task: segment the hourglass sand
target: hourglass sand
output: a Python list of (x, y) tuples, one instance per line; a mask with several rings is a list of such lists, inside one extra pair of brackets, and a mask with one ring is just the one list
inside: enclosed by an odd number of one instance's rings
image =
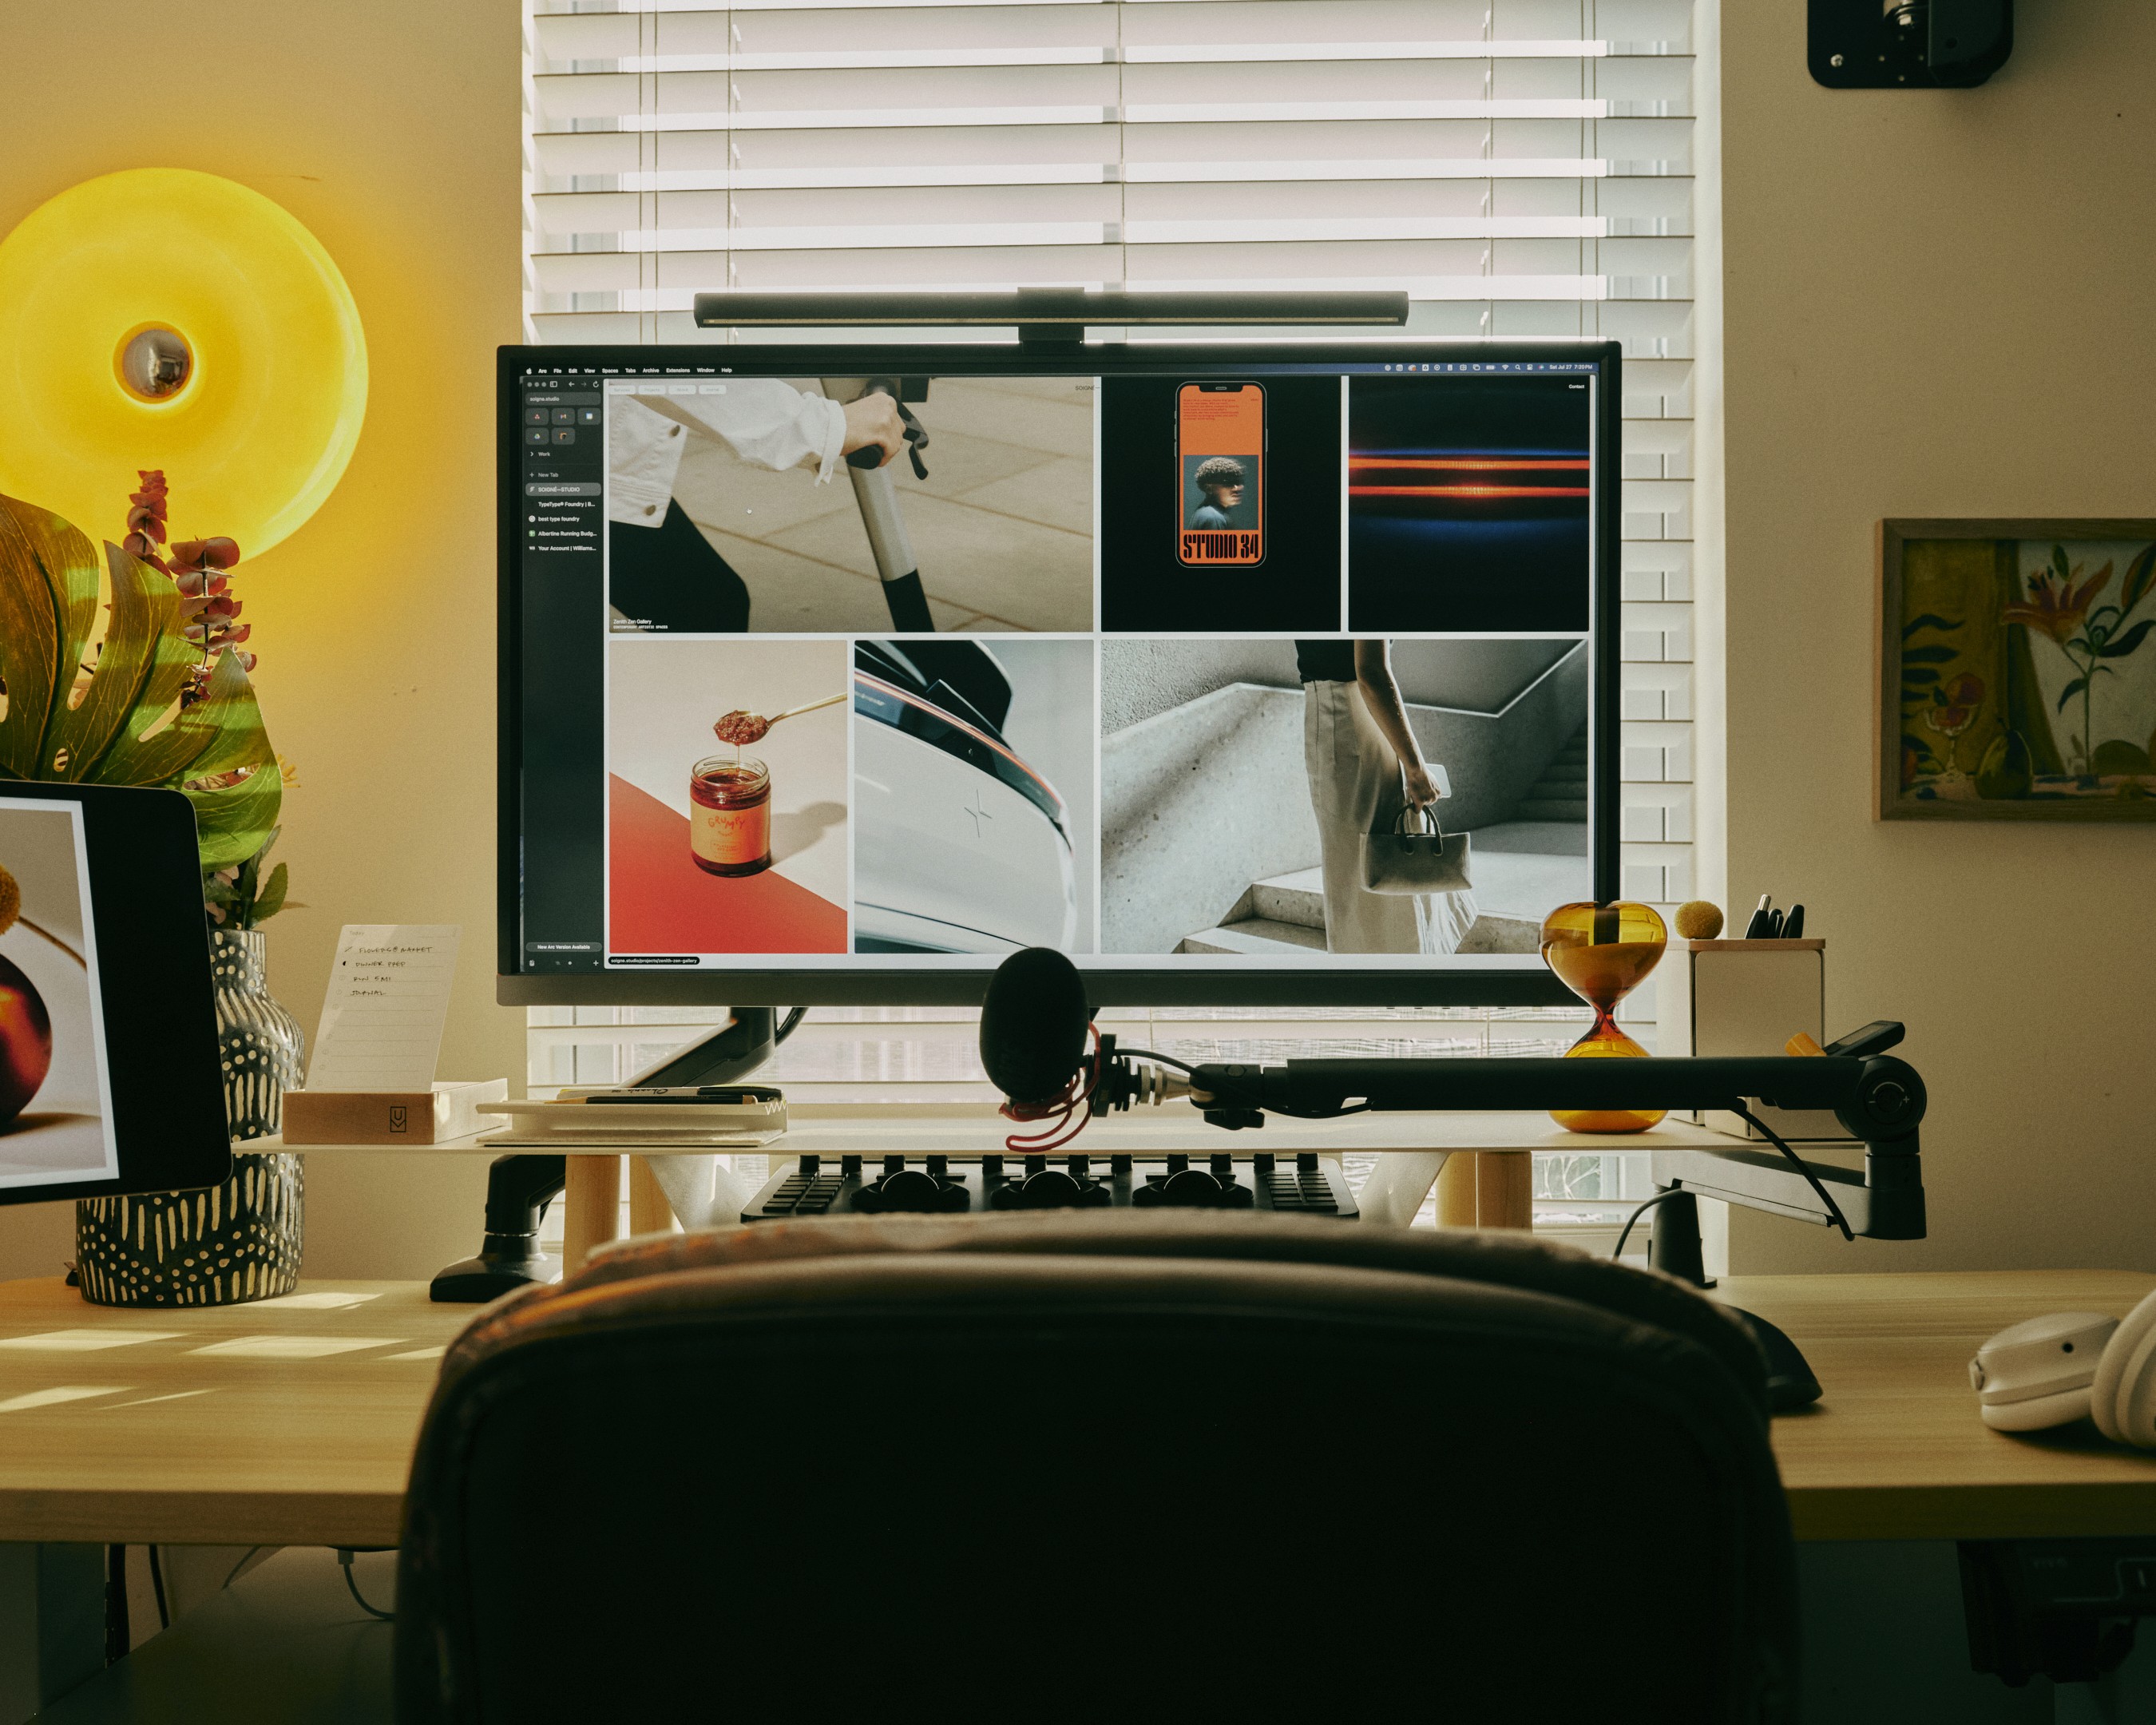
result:
[[(1584, 901), (1560, 906), (1546, 918), (1541, 931), (1541, 953), (1552, 971), (1596, 1012), (1593, 1024), (1567, 1053), (1566, 1058), (1645, 1057), (1647, 1052), (1620, 1029), (1614, 1019), (1614, 1006), (1652, 972), (1666, 948), (1667, 936), (1662, 919), (1650, 905), (1617, 900), (1604, 906)], [(1644, 1131), (1665, 1119), (1666, 1110), (1552, 1110), (1551, 1118), (1559, 1126), (1580, 1133), (1617, 1133)]]

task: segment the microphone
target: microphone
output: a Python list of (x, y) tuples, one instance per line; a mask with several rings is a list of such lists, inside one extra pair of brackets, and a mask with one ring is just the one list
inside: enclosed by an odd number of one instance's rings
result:
[(982, 1006), (978, 1051), (988, 1079), (1019, 1108), (1037, 1108), (1059, 1105), (1069, 1096), (1087, 1060), (1089, 1032), (1092, 1014), (1082, 978), (1071, 961), (1059, 950), (1034, 947), (1015, 952), (1001, 963), (990, 982)]

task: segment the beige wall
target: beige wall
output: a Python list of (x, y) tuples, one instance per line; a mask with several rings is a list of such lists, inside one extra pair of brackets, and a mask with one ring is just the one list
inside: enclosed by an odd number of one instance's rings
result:
[[(300, 902), (270, 925), (272, 988), (312, 1032), (338, 927), (347, 921), (460, 922), (465, 936), (441, 1075), (522, 1076), (519, 1015), (493, 1005), (492, 348), (519, 338), (518, 7), (516, 0), (384, 0), (300, 6), (275, 0), (69, 0), (3, 8), (0, 59), (18, 72), (0, 112), (0, 234), (65, 187), (124, 167), (183, 166), (229, 177), (280, 203), (321, 240), (350, 283), (367, 331), (372, 382), (363, 434), (341, 485), (310, 524), (238, 573), (273, 741), (299, 769), (280, 846)], [(478, 1247), (484, 1162), (316, 1157), (309, 1163), (307, 1271), (332, 1276), (421, 1276)], [(71, 1250), (71, 1206), (0, 1209), (0, 1276), (51, 1273)], [(179, 270), (183, 259), (146, 259), (144, 268)]]
[[(1791, 1225), (1739, 1219), (1738, 1268), (2104, 1264), (2156, 1268), (2156, 1139), (2146, 1101), (2156, 946), (2156, 829), (1875, 824), (1870, 817), (1873, 521), (1892, 515), (2156, 515), (2156, 164), (2143, 73), (2156, 61), (2156, 9), (2136, 0), (2024, 6), (2015, 59), (1989, 86), (1971, 92), (1832, 94), (1804, 74), (1802, 6), (1746, 3), (1724, 18), (1728, 896), (1802, 898), (1830, 945), (1830, 1019), (1903, 1017), (1934, 1097), (1927, 1144), (1933, 1237), (1918, 1246), (1845, 1245)], [(273, 924), (274, 985), (311, 1029), (337, 926), (349, 919), (461, 922), (468, 936), (444, 1075), (521, 1072), (516, 1015), (491, 1005), (491, 347), (516, 336), (516, 0), (389, 0), (305, 8), (250, 0), (74, 0), (9, 11), (0, 35), (8, 63), (38, 68), (0, 110), (0, 231), (76, 180), (126, 166), (184, 165), (228, 175), (285, 203), (338, 259), (366, 320), (374, 380), (366, 431), (341, 486), (311, 524), (241, 572), (274, 737), (300, 769), (282, 845), (305, 905)], [(310, 1270), (328, 1274), (423, 1274), (475, 1244), (481, 1166), (317, 1158), (310, 1168)], [(47, 1273), (68, 1249), (64, 1207), (0, 1210), (0, 1275)]]
[(2147, 72), (2156, 62), (2156, 8), (2140, 0), (2023, 4), (2013, 59), (1986, 87), (1963, 92), (1830, 93), (1806, 75), (1803, 4), (1728, 0), (1722, 5), (1729, 898), (1804, 901), (1810, 931), (1827, 937), (1830, 1027), (1899, 1017), (1932, 1094), (1925, 1138), (1932, 1237), (1920, 1245), (1852, 1246), (1793, 1224), (1742, 1217), (1732, 1240), (1737, 1269), (2095, 1266), (2156, 1269), (2156, 1122), (2150, 1108), (2156, 978), (2156, 827), (1876, 823), (1871, 817), (1874, 524), (1881, 516), (2156, 516), (2156, 162)]

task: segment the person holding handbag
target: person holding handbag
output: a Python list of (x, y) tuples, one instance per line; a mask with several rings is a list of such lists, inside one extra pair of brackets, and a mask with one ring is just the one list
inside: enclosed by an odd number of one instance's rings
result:
[(1436, 803), (1450, 791), (1425, 761), (1412, 730), (1390, 665), (1389, 639), (1296, 641), (1297, 667), (1304, 693), (1304, 760), (1320, 838), (1328, 951), (1335, 952), (1449, 953), (1456, 951), (1477, 916), (1471, 890), (1423, 893), (1369, 891), (1363, 883), (1366, 835), (1416, 824), (1409, 809), (1428, 811), (1434, 825)]

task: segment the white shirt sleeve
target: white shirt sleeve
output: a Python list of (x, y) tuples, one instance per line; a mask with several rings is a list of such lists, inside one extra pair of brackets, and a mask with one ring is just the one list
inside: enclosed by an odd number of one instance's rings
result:
[(654, 527), (663, 521), (689, 431), (711, 431), (720, 436), (742, 459), (773, 470), (786, 470), (812, 460), (817, 465), (817, 483), (827, 482), (840, 461), (846, 425), (840, 404), (772, 377), (728, 380), (720, 394), (702, 385), (696, 394), (613, 397), (608, 408), (609, 520)]
[(606, 423), (608, 469), (608, 516), (610, 521), (657, 528), (664, 521), (685, 441), (684, 429), (636, 398), (624, 395), (608, 397)]

